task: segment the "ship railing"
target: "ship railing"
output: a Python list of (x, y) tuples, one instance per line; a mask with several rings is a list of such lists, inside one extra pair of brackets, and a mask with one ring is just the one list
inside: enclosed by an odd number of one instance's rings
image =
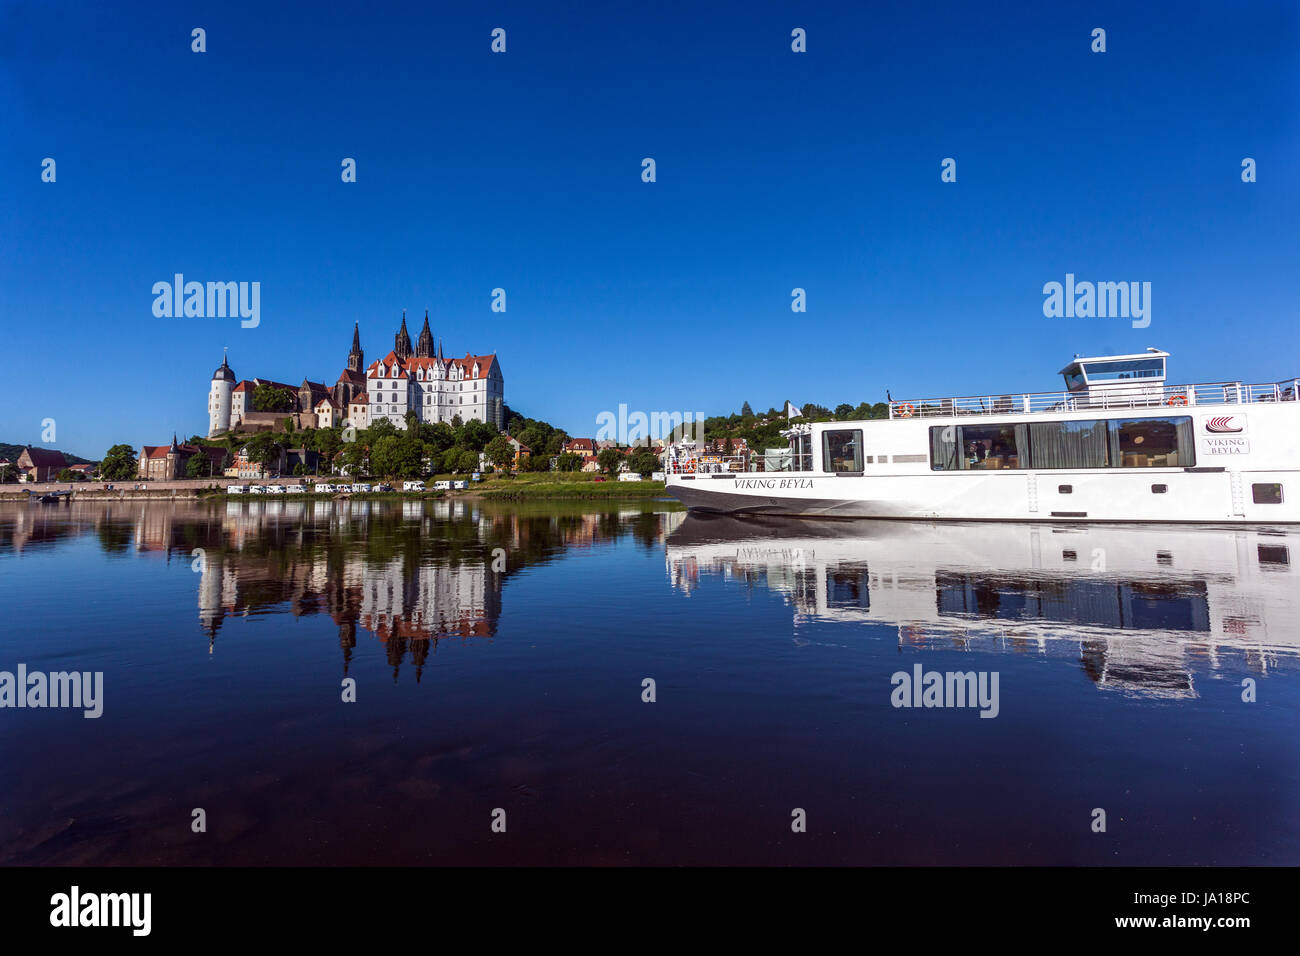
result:
[(1106, 409), (1172, 407), (1202, 405), (1209, 406), (1297, 401), (1300, 391), (1300, 378), (1273, 383), (1255, 384), (1228, 382), (1187, 385), (1136, 385), (1131, 388), (1094, 388), (1077, 392), (1068, 391), (940, 398), (892, 402), (890, 406), (890, 419), (951, 417), (955, 416), (1025, 414)]
[(760, 453), (743, 456), (707, 455), (692, 459), (672, 459), (667, 464), (666, 471), (670, 474), (717, 474), (771, 472), (804, 472), (813, 470), (813, 458), (811, 454), (788, 454), (767, 456)]

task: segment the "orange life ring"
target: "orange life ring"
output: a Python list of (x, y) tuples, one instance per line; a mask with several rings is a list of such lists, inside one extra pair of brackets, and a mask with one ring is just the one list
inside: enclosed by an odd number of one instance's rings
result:
[(1169, 406), (1183, 406), (1187, 405), (1187, 398), (1183, 395), (1173, 395), (1168, 399), (1166, 404)]
[(910, 403), (901, 403), (894, 408), (899, 417), (904, 418), (909, 418), (913, 416), (915, 412), (915, 407)]

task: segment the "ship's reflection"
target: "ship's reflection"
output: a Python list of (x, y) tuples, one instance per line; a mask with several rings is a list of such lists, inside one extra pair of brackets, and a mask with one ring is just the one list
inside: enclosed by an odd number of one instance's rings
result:
[(1292, 556), (1297, 534), (1281, 529), (878, 522), (812, 522), (784, 519), (714, 517), (692, 514), (667, 539), (667, 565), (672, 586), (690, 595), (714, 577), (770, 588), (793, 605), (795, 624), (818, 622), (869, 622), (896, 627), (900, 649), (1011, 652), (1075, 658), (1095, 685), (1149, 697), (1197, 697), (1196, 674), (1234, 666), (1265, 674), (1283, 658), (1300, 656), (1299, 580)]

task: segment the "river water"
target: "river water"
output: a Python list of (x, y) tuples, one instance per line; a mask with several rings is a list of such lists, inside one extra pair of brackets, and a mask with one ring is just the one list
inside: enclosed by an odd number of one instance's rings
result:
[(688, 516), (674, 504), (520, 504), (401, 500), (0, 505), (0, 672), (102, 672), (101, 717), (73, 708), (0, 708), (0, 862), (12, 864), (1297, 864), (1300, 860), (1300, 532), (1264, 529), (779, 521)]

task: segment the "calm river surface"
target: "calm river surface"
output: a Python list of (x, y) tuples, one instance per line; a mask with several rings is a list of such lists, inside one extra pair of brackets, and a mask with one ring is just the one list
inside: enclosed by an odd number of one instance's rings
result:
[[(246, 501), (178, 504), (0, 505), (0, 672), (103, 672), (103, 716), (90, 720), (74, 709), (0, 708), (0, 862), (12, 864), (1300, 864), (1300, 533), (1275, 530), (814, 522), (688, 517), (674, 504)], [(932, 707), (895, 679), (940, 672)], [(949, 695), (971, 671), (987, 692), (984, 702)], [(205, 811), (207, 832), (192, 832), (194, 809)]]

